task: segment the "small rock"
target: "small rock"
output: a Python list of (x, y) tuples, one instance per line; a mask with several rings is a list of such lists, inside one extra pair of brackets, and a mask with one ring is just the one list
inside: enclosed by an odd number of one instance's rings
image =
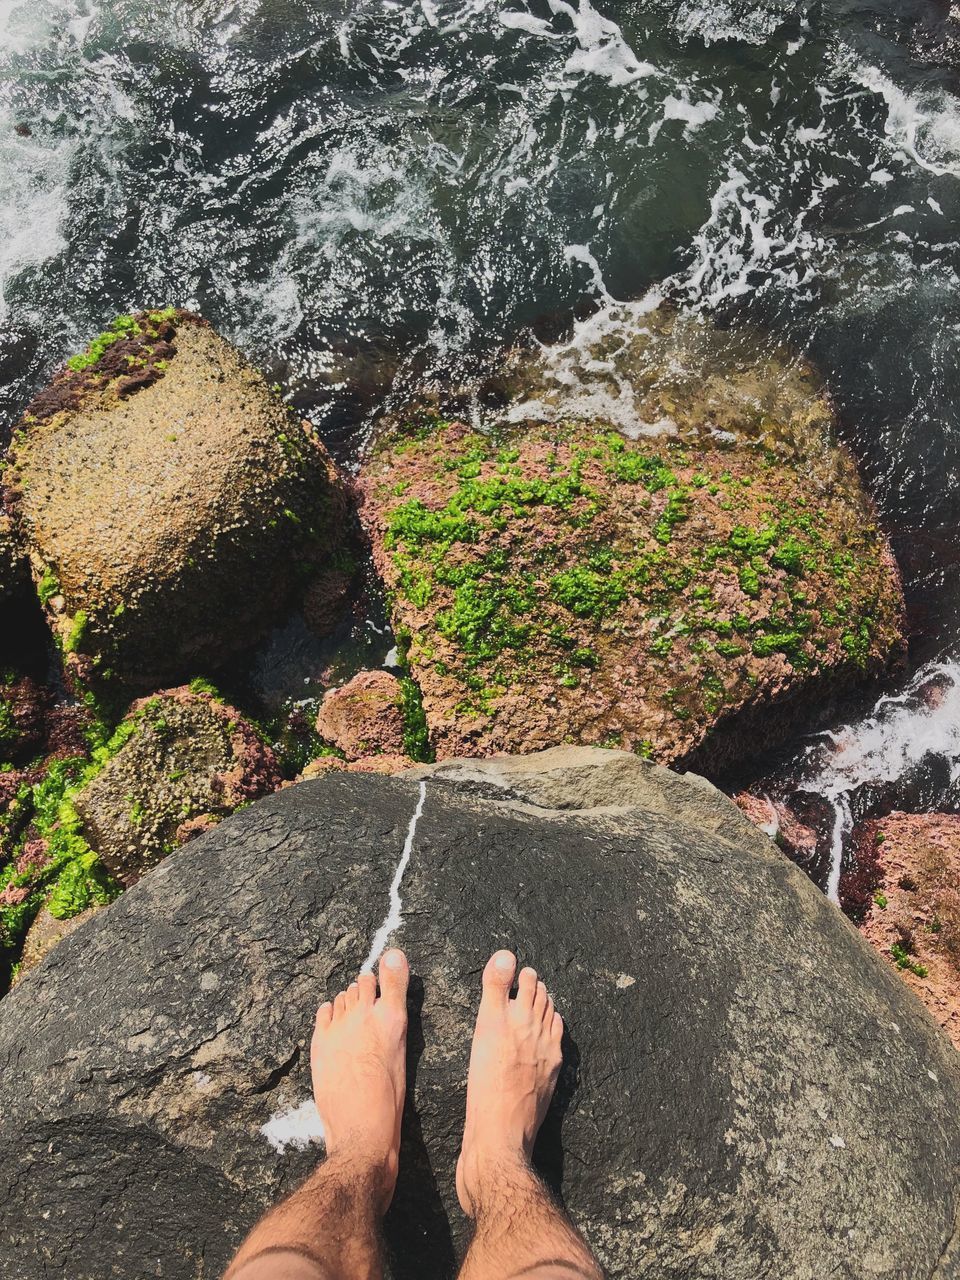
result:
[(329, 691), (324, 698), (316, 722), (317, 732), (326, 740), (343, 752), (348, 760), (358, 760), (375, 755), (404, 756), (404, 721), (402, 709), (402, 688), (398, 679), (384, 670), (361, 672), (341, 688)]
[(125, 722), (131, 726), (131, 737), (76, 798), (75, 807), (82, 821), (85, 837), (111, 873), (125, 885), (133, 884), (143, 873), (183, 843), (245, 803), (277, 789), (281, 778), (274, 755), (247, 721), (210, 692), (196, 692), (184, 686), (135, 703)]

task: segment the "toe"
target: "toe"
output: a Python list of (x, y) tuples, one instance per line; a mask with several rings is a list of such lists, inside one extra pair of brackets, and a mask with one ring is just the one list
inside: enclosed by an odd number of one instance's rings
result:
[(555, 1010), (555, 1005), (552, 997), (548, 996), (545, 1007), (543, 1011), (543, 1022), (548, 1031), (551, 1026)]
[(406, 997), (409, 980), (409, 966), (403, 951), (393, 948), (383, 954), (379, 967), (379, 981), (382, 1000), (388, 1005), (399, 1010), (406, 1011)]
[(516, 969), (516, 957), (509, 950), (500, 950), (494, 954), (486, 964), (482, 979), (482, 1006), (506, 1008)]
[(333, 1016), (333, 1005), (331, 1001), (326, 1001), (319, 1006), (316, 1017), (316, 1030), (322, 1031), (329, 1027)]
[(371, 1006), (374, 1002), (376, 997), (377, 981), (376, 977), (371, 973), (363, 973), (358, 977), (359, 1003), (364, 1006)]
[(549, 997), (543, 980), (537, 982), (534, 995), (533, 1008), (535, 1016), (540, 1019), (543, 1019), (546, 1009)]
[(558, 1013), (554, 1011), (551, 1028), (551, 1035), (554, 1040), (559, 1043), (562, 1039), (564, 1024), (562, 1016)]
[(521, 970), (518, 980), (518, 989), (516, 1001), (518, 1010), (531, 1010), (537, 993), (538, 979), (536, 971), (528, 966)]
[(345, 993), (345, 999), (346, 1007), (349, 1011), (357, 1006), (359, 998), (359, 987), (357, 982), (352, 982)]
[(339, 992), (335, 998), (334, 1003), (334, 1018), (338, 1018), (343, 1016), (346, 1010), (346, 992)]

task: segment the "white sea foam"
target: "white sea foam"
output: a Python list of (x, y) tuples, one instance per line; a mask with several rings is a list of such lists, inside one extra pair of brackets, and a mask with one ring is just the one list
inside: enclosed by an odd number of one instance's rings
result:
[(960, 780), (960, 660), (948, 660), (931, 663), (919, 669), (902, 693), (882, 697), (868, 717), (820, 736), (810, 747), (810, 755), (820, 763), (818, 769), (802, 783), (805, 790), (821, 795), (835, 807), (831, 835), (831, 862), (827, 887), (828, 896), (837, 901), (845, 843), (854, 824), (853, 798), (864, 788), (881, 788), (905, 779), (924, 762), (936, 758), (945, 763), (951, 786)]
[(260, 1128), (260, 1132), (280, 1155), (289, 1147), (303, 1151), (311, 1144), (323, 1142), (325, 1137), (324, 1128), (313, 1098), (309, 1098), (296, 1106), (285, 1109), (276, 1113)]
[(941, 89), (912, 94), (905, 91), (877, 67), (862, 64), (854, 71), (855, 79), (868, 90), (882, 98), (887, 109), (884, 131), (891, 149), (905, 153), (916, 165), (934, 175), (960, 177), (960, 105), (955, 96)]

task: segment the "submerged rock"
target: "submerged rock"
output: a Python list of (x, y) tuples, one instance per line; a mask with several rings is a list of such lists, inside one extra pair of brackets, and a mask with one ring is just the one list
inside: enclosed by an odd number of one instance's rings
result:
[(12, 449), (7, 498), (28, 551), (35, 583), (71, 668), (80, 677), (115, 675), (138, 687), (153, 687), (249, 645), (285, 602), (293, 586), (323, 564), (343, 529), (342, 499), (328, 454), (306, 425), (297, 421), (257, 373), (198, 317), (172, 308), (121, 318), (82, 355), (72, 359), (26, 411)]
[(960, 1059), (915, 998), (803, 875), (706, 782), (661, 771), (623, 753), (565, 749), (519, 760), (457, 762), (394, 779), (338, 773), (290, 788), (234, 816), (178, 854), (66, 939), (0, 1003), (0, 1197), (5, 1207), (0, 1277), (28, 1280), (62, 1270), (94, 1280), (155, 1273), (177, 1280), (217, 1276), (257, 1215), (312, 1167), (320, 1153), (310, 1099), (308, 1043), (317, 1002), (352, 980), (388, 908), (388, 892), (424, 778), (427, 793), (402, 891), (404, 921), (396, 938), (413, 962), (410, 1086), (396, 1201), (385, 1225), (392, 1276), (452, 1278), (468, 1227), (456, 1205), (454, 1178), (480, 969), (492, 949), (508, 944), (542, 971), (567, 1021), (564, 1070), (536, 1159), (614, 1279), (806, 1280), (835, 1273), (858, 1280), (931, 1280), (953, 1247), (960, 1199)]
[(184, 687), (163, 692), (135, 704), (125, 721), (130, 734), (109, 761), (73, 800), (86, 840), (115, 878), (125, 885), (133, 884), (148, 868), (235, 809), (276, 789), (281, 781), (276, 759), (252, 726), (214, 694)]
[(862, 930), (865, 937), (898, 971), (960, 1050), (960, 816), (951, 814), (918, 814), (894, 813), (885, 818), (865, 822), (857, 833), (859, 856), (876, 868), (872, 892), (864, 905)]
[[(603, 419), (580, 423), (563, 410), (569, 388), (524, 365), (509, 376), (515, 399), (488, 433), (437, 420), (410, 421), (385, 432), (360, 475), (364, 519), (391, 602), (393, 625), (422, 694), (430, 737), (439, 757), (532, 749), (570, 741), (622, 746), (665, 762), (694, 760), (719, 768), (777, 744), (797, 719), (823, 710), (833, 696), (884, 668), (900, 647), (902, 595), (896, 567), (848, 453), (830, 442), (831, 410), (811, 372), (774, 355), (747, 362), (743, 337), (696, 329), (696, 359), (681, 372), (673, 320), (648, 316), (648, 329), (631, 338), (621, 379), (631, 387), (632, 424), (613, 431)], [(587, 397), (586, 409), (615, 408), (607, 389)], [(557, 415), (554, 422), (529, 421), (533, 413)]]

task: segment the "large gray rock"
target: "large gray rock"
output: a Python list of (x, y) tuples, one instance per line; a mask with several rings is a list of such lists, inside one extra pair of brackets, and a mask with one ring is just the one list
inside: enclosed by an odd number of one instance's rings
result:
[(403, 889), (404, 923), (397, 938), (413, 960), (410, 1107), (405, 1121), (401, 1181), (386, 1229), (396, 1277), (451, 1276), (466, 1233), (453, 1184), (480, 967), (492, 949), (509, 944), (543, 971), (568, 1022), (564, 1075), (538, 1150), (542, 1166), (613, 1277), (821, 1280), (826, 1277), (944, 1280), (958, 1275), (957, 1210), (960, 1203), (960, 1059), (915, 998), (795, 867), (707, 783), (666, 773), (620, 753), (558, 750), (524, 761), (456, 762), (397, 778), (337, 773), (284, 791), (243, 811), (171, 858), (56, 947), (0, 1004), (0, 1277), (215, 1277), (256, 1215), (311, 1168), (320, 1150), (289, 1146), (289, 1136), (311, 1132), (307, 1048), (315, 1003), (353, 977), (387, 908), (388, 889), (418, 795), (417, 777), (426, 778), (426, 801)]

